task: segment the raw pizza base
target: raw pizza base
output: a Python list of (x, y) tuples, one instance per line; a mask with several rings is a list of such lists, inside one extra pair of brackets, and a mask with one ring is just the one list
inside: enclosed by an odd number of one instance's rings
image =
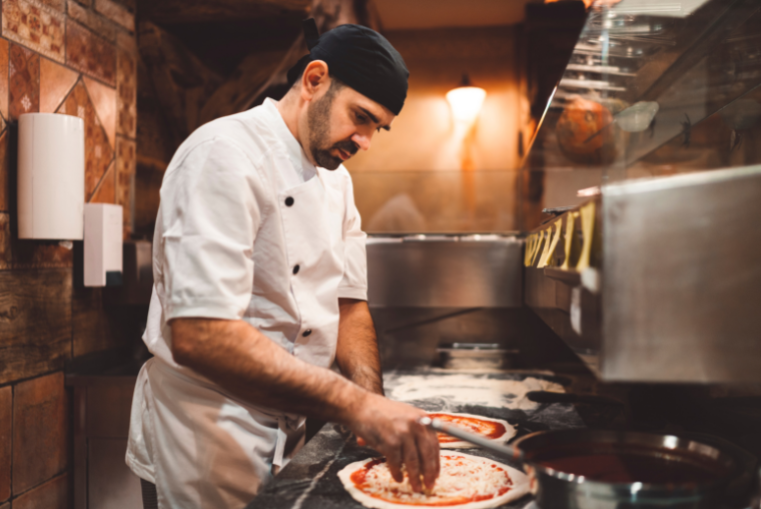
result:
[[(520, 498), (529, 493), (529, 478), (522, 472), (509, 466), (487, 458), (451, 451), (440, 451), (443, 466), (445, 457), (461, 457), (492, 469), (492, 464), (504, 470), (509, 476), (512, 482), (512, 488), (503, 494), (487, 500), (475, 501), (457, 505), (433, 505), (397, 503), (373, 497), (357, 488), (351, 478), (352, 474), (363, 468), (369, 463), (379, 458), (370, 458), (349, 464), (338, 472), (338, 476), (347, 492), (357, 501), (367, 508), (380, 509), (418, 508), (433, 507), (445, 507), (449, 509), (492, 509)], [(447, 482), (445, 470), (443, 468), (433, 491), (434, 495), (441, 488), (442, 484)], [(397, 483), (391, 478), (389, 472), (388, 476), (391, 483), (411, 491), (407, 478), (401, 483)], [(474, 485), (471, 481), (468, 485)]]
[[(515, 427), (504, 420), (482, 416), (462, 413), (440, 412), (430, 412), (433, 414), (441, 414), (459, 417), (464, 417), (502, 424), (505, 428), (506, 432), (502, 436), (490, 439), (496, 443), (503, 444), (507, 442), (516, 435), (516, 431)], [(440, 441), (440, 448), (445, 449), (467, 449), (478, 448), (475, 445), (464, 441), (455, 441), (457, 442), (441, 443)]]

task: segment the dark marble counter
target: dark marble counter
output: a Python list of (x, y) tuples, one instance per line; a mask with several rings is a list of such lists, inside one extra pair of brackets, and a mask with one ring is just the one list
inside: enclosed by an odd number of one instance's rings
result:
[[(343, 488), (337, 474), (344, 466), (378, 454), (371, 449), (357, 446), (353, 440), (347, 441), (329, 423), (313, 438), (257, 497), (245, 509), (319, 509), (362, 508)], [(517, 405), (516, 400), (505, 399), (509, 406), (487, 406), (477, 399), (458, 400), (458, 393), (453, 386), (452, 396), (441, 396), (409, 401), (414, 405), (429, 411), (447, 411), (477, 414), (504, 419), (517, 427), (517, 437), (541, 430), (583, 427), (584, 423), (571, 403), (522, 404), (522, 408), (508, 408)], [(393, 396), (401, 380), (410, 381), (418, 378), (421, 382), (439, 377), (454, 376), (448, 373), (427, 371), (415, 373), (390, 373), (385, 376), (386, 393)], [(469, 376), (482, 383), (486, 380), (523, 380), (531, 375), (521, 373), (456, 374), (453, 383), (461, 383)], [(532, 502), (528, 496), (502, 507), (506, 508), (523, 509)], [(562, 383), (568, 382), (562, 379), (534, 374), (533, 378)], [(463, 452), (497, 459), (478, 449)], [(521, 468), (517, 464), (500, 460), (517, 468)]]

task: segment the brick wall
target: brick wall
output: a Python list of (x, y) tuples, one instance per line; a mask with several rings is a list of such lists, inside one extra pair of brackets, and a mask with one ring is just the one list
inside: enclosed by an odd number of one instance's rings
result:
[(116, 203), (125, 207), (124, 236), (130, 236), (133, 215), (137, 117), (136, 102), (137, 57), (133, 0), (2, 0), (0, 39), (0, 509), (70, 507), (70, 407), (64, 386), (63, 365), (68, 358), (127, 345), (130, 339), (123, 334), (125, 318), (120, 310), (106, 307), (99, 289), (82, 288), (74, 279), (74, 251), (56, 242), (19, 240), (16, 233), (15, 178), (16, 121), (21, 113), (45, 112), (75, 115), (84, 119), (86, 162), (85, 196), (88, 202)]

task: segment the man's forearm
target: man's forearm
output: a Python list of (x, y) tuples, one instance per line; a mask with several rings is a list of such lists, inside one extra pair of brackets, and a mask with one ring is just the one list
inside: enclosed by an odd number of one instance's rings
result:
[[(172, 333), (172, 351), (175, 361), (205, 376), (232, 395), (253, 404), (343, 424), (386, 457), (393, 477), (398, 483), (403, 481), (402, 464), (406, 467), (413, 490), (423, 491), (419, 479), (422, 474), (426, 486), (431, 489), (439, 470), (439, 452), (437, 436), (420, 423), (423, 411), (399, 402), (392, 401), (372, 392), (380, 391), (380, 370), (376, 348), (364, 349), (369, 345), (362, 341), (350, 349), (351, 341), (342, 348), (343, 369), (347, 369), (352, 379), (357, 379), (373, 390), (367, 390), (331, 370), (314, 366), (297, 359), (249, 324), (241, 320), (175, 319), (170, 322)], [(354, 354), (365, 361), (348, 360)]]
[(336, 361), (342, 373), (350, 380), (367, 390), (379, 394), (383, 395), (383, 385), (377, 340), (375, 330), (367, 303), (363, 301), (351, 299), (339, 299), (340, 316), (338, 340), (336, 354)]
[(216, 383), (231, 394), (251, 403), (335, 422), (346, 422), (357, 405), (361, 405), (367, 392), (332, 371), (312, 365), (295, 358), (248, 323), (241, 321), (198, 319), (176, 319), (171, 322), (173, 342), (172, 351), (176, 362), (192, 369)]

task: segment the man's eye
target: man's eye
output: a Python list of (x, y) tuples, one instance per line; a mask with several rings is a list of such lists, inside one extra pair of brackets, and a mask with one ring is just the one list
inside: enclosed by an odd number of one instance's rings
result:
[(363, 123), (363, 124), (367, 122), (368, 118), (363, 115), (359, 114), (356, 114), (356, 119), (357, 117), (358, 122)]

